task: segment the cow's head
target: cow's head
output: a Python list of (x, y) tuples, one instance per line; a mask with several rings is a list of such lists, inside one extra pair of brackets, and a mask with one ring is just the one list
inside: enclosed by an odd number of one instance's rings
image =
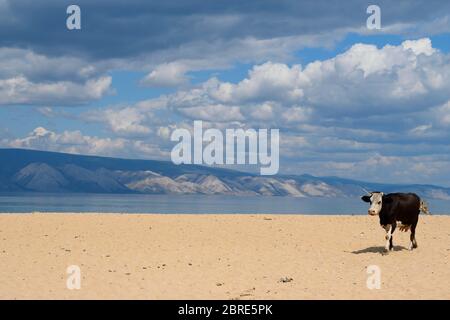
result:
[(368, 211), (368, 214), (374, 216), (379, 214), (382, 208), (383, 200), (383, 196), (384, 196), (383, 192), (372, 192), (368, 194), (370, 195), (366, 195), (361, 198), (364, 202), (367, 202), (371, 204), (371, 205)]

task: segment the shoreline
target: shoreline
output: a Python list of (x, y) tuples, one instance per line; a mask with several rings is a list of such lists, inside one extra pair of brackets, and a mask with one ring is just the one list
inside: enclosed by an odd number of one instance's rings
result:
[[(77, 215), (117, 215), (124, 216), (128, 215), (133, 216), (139, 215), (146, 216), (146, 215), (153, 216), (203, 216), (261, 216), (265, 215), (272, 216), (290, 216), (294, 217), (298, 216), (315, 217), (367, 217), (368, 213), (352, 213), (344, 214), (338, 213), (334, 214), (326, 213), (269, 213), (210, 213), (171, 213), (149, 212), (108, 212), (74, 211), (61, 212), (51, 211), (18, 212), (0, 212), (0, 215), (6, 215), (10, 216), (15, 215)], [(450, 217), (450, 213), (432, 213), (428, 216), (437, 217)], [(427, 215), (421, 212), (419, 217), (427, 216)]]
[[(420, 216), (417, 234), (419, 248), (411, 252), (406, 249), (410, 234), (394, 232), (395, 251), (383, 256), (384, 232), (379, 225), (378, 219), (364, 215), (218, 214), (42, 213), (5, 213), (0, 216), (0, 299), (450, 299), (450, 215)], [(367, 266), (379, 266), (381, 273), (381, 289), (367, 289)], [(74, 265), (79, 266), (81, 273), (81, 289), (67, 289), (67, 268)]]

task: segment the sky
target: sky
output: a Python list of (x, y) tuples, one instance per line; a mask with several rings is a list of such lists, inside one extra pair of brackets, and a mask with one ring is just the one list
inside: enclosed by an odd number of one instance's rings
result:
[[(275, 128), (280, 130), (280, 174), (311, 174), (319, 176), (335, 176), (379, 182), (450, 185), (450, 1), (445, 1), (284, 1), (185, 0), (181, 1), (128, 1), (0, 0), (0, 148), (21, 148), (128, 158), (170, 160), (170, 152), (175, 143), (169, 140), (175, 128), (191, 129), (195, 120), (202, 120), (205, 126), (224, 130), (228, 128)], [(81, 30), (67, 30), (67, 6), (77, 4), (81, 10)], [(377, 4), (381, 10), (381, 29), (368, 29), (366, 23), (369, 4)]]

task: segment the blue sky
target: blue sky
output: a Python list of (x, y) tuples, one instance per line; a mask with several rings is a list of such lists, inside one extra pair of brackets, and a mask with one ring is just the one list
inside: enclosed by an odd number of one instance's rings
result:
[(280, 128), (280, 173), (329, 175), (384, 182), (409, 183), (429, 183), (449, 186), (450, 166), (450, 3), (442, 1), (380, 1), (382, 29), (367, 30), (367, 1), (214, 1), (197, 0), (156, 2), (80, 1), (82, 30), (68, 31), (65, 24), (68, 1), (48, 1), (0, 0), (0, 147), (10, 147), (133, 158), (170, 160), (170, 132), (176, 128), (191, 128), (194, 120), (202, 120), (210, 126), (220, 128)]

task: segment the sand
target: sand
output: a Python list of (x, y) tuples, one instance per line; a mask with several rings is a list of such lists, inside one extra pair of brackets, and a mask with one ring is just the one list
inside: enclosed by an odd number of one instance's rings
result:
[[(383, 256), (384, 232), (376, 218), (367, 216), (240, 215), (167, 215), (93, 214), (0, 214), (0, 299), (450, 299), (450, 216), (421, 216), (417, 232), (419, 248), (411, 252), (407, 250), (409, 234), (395, 232), (394, 237), (395, 251)], [(78, 265), (81, 272), (81, 289), (68, 290), (66, 283), (69, 276), (66, 272), (69, 265)], [(375, 265), (381, 272), (380, 289), (367, 289), (367, 266)]]

